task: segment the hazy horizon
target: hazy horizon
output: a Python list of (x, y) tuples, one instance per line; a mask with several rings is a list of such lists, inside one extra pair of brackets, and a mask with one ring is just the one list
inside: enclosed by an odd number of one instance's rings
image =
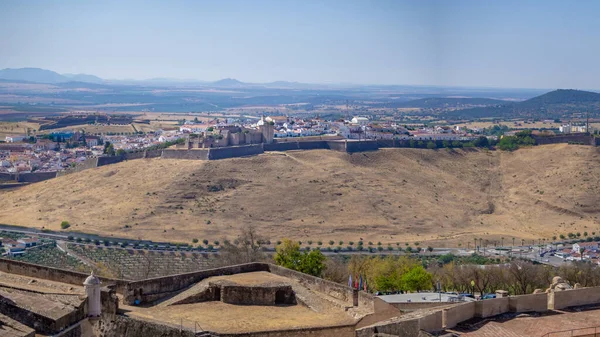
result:
[(159, 1), (29, 1), (25, 2), (8, 0), (0, 3), (0, 30), (11, 33), (0, 36), (0, 68), (32, 67), (73, 74), (89, 74), (112, 80), (126, 79), (143, 80), (159, 78), (201, 81), (216, 81), (227, 77), (254, 84), (281, 81), (322, 84), (439, 86), (483, 88), (570, 88), (581, 89), (600, 88), (600, 70), (595, 66), (595, 56), (600, 50), (594, 41), (600, 26), (594, 16), (600, 8), (600, 3), (585, 1), (570, 3), (555, 1), (507, 1), (503, 2), (445, 1), (302, 1)]

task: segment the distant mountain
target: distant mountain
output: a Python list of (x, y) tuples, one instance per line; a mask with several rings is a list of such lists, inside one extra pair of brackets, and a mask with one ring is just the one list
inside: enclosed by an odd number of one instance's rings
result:
[(0, 79), (6, 80), (23, 81), (41, 83), (47, 83), (52, 84), (70, 82), (103, 83), (103, 79), (93, 75), (83, 74), (64, 74), (62, 75), (53, 71), (39, 68), (21, 68), (15, 69), (8, 68), (0, 70)]
[(53, 71), (37, 68), (23, 68), (15, 69), (8, 68), (0, 70), (0, 79), (23, 81), (35, 82), (42, 83), (58, 83), (70, 81), (68, 78)]
[(507, 103), (507, 101), (485, 98), (470, 98), (440, 97), (434, 97), (430, 98), (425, 98), (402, 102), (394, 102), (386, 104), (386, 107), (391, 107), (398, 108), (402, 107), (407, 108), (428, 108), (432, 109), (455, 108), (467, 108), (477, 106), (492, 106), (503, 105)]
[(94, 83), (103, 83), (104, 81), (103, 79), (93, 75), (85, 74), (63, 74), (64, 77), (71, 81), (81, 82)]
[(242, 82), (235, 79), (227, 78), (225, 79), (220, 80), (210, 83), (211, 84), (215, 86), (226, 87), (234, 87), (245, 86), (246, 84)]
[(446, 115), (451, 117), (458, 118), (506, 117), (515, 118), (556, 118), (578, 114), (589, 113), (593, 116), (600, 116), (600, 94), (593, 92), (569, 89), (559, 89), (537, 96), (525, 101), (520, 102), (506, 103), (502, 105), (486, 107), (481, 107), (447, 112)]

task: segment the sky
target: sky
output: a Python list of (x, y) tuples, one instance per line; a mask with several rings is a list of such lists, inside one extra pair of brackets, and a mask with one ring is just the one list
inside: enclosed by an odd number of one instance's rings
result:
[(279, 80), (315, 83), (391, 84), (485, 87), (600, 89), (600, 69), (597, 65), (600, 48), (600, 19), (600, 1), (506, 0), (501, 1), (387, 0), (239, 0), (204, 1), (200, 0), (138, 1), (0, 0), (0, 68), (39, 67), (62, 73), (86, 73), (109, 79), (179, 78), (212, 81), (224, 78), (234, 78), (246, 82), (267, 82)]

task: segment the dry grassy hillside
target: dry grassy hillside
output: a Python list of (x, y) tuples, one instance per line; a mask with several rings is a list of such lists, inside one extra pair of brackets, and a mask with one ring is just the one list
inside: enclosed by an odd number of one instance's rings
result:
[(600, 231), (597, 219), (599, 208), (598, 150), (590, 147), (565, 145), (548, 145), (506, 153), (498, 151), (436, 151), (412, 149), (389, 149), (352, 155), (324, 150), (270, 153), (254, 157), (205, 162), (197, 161), (156, 159), (131, 161), (90, 170), (0, 193), (0, 223), (59, 229), (60, 222), (67, 219), (72, 225), (71, 229), (108, 235), (189, 242), (194, 238), (214, 240), (237, 235), (239, 228), (252, 224), (265, 236), (273, 240), (285, 237), (326, 242), (330, 240), (389, 242), (442, 241), (447, 244), (472, 242), (473, 238), (495, 239), (516, 237), (529, 239), (546, 238), (571, 231)]

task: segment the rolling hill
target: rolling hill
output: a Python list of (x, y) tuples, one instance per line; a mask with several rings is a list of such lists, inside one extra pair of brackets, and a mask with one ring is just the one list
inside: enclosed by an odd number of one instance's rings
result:
[(8, 68), (0, 70), (0, 79), (7, 80), (21, 81), (52, 84), (69, 82), (71, 81), (95, 83), (100, 83), (104, 81), (96, 76), (84, 74), (68, 74), (62, 75), (53, 71), (39, 68), (21, 68), (15, 69)]
[(398, 108), (425, 108), (432, 109), (455, 108), (466, 108), (476, 106), (493, 106), (504, 105), (508, 103), (507, 101), (485, 98), (470, 98), (438, 97), (433, 97), (431, 98), (425, 98), (402, 102), (397, 102), (384, 104), (385, 107)]
[(569, 89), (558, 89), (533, 98), (520, 102), (510, 103), (506, 103), (502, 105), (483, 107), (478, 107), (469, 109), (450, 111), (445, 113), (446, 116), (456, 118), (477, 118), (490, 117), (519, 118), (559, 118), (563, 116), (571, 116), (575, 113), (590, 113), (592, 117), (600, 116), (600, 94), (593, 92)]
[(600, 168), (596, 164), (600, 150), (590, 147), (561, 144), (521, 149), (512, 153), (496, 151), (434, 151), (414, 149), (389, 149), (352, 155), (324, 150), (264, 154), (259, 156), (207, 162), (157, 159), (135, 160), (85, 171), (9, 191), (0, 191), (0, 223), (57, 229), (63, 219), (72, 223), (71, 230), (147, 239), (189, 242), (194, 238), (212, 240), (235, 237), (241, 227), (252, 225), (262, 234), (273, 240), (287, 237), (305, 241), (368, 241), (388, 243), (429, 242), (444, 245), (472, 242), (473, 238), (496, 240), (513, 238), (538, 239), (571, 232), (600, 232), (597, 218), (600, 213)]

